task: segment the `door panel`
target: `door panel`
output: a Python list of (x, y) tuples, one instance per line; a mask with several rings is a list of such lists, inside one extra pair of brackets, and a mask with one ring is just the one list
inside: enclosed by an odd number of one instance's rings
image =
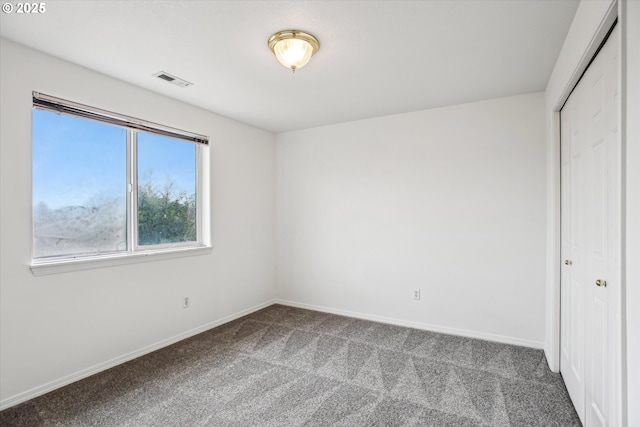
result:
[(575, 91), (561, 112), (562, 143), (565, 148), (560, 154), (564, 154), (561, 178), (565, 191), (562, 195), (562, 246), (563, 259), (570, 262), (562, 264), (561, 324), (561, 371), (567, 388), (580, 419), (584, 424), (586, 382), (585, 377), (585, 300), (584, 267), (585, 263), (584, 198), (583, 144), (581, 142), (585, 134), (584, 124), (586, 114), (582, 94)]
[(606, 343), (607, 327), (606, 305), (599, 299), (593, 299), (591, 307), (591, 321), (589, 334), (592, 336), (591, 349), (589, 356), (590, 368), (588, 372), (587, 404), (589, 405), (588, 412), (591, 416), (587, 418), (586, 424), (590, 426), (603, 426), (607, 425), (605, 416), (606, 410), (606, 398), (607, 386), (606, 377), (607, 355), (606, 353), (607, 349)]

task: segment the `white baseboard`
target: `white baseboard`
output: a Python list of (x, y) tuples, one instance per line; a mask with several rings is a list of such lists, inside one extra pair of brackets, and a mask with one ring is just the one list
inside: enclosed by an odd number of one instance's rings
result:
[(39, 386), (0, 401), (0, 411), (16, 405), (95, 374), (165, 347), (236, 319), (264, 308), (274, 304), (275, 300), (269, 301), (190, 330), (123, 355), (114, 358)]
[(544, 343), (535, 341), (481, 332), (438, 326), (430, 324), (409, 321), (381, 316), (331, 308), (320, 306), (279, 299), (275, 299), (274, 303), (283, 305), (306, 309), (334, 314), (372, 321), (434, 332), (479, 339), (507, 344), (515, 345), (538, 349), (544, 349)]

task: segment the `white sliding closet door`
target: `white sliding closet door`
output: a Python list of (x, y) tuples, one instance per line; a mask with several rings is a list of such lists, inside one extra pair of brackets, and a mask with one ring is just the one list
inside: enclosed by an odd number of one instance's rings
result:
[(570, 96), (561, 112), (562, 257), (563, 261), (561, 277), (561, 372), (581, 420), (587, 427), (617, 425), (620, 404), (619, 381), (621, 351), (620, 346), (620, 227), (621, 161), (619, 125), (620, 120), (619, 79), (619, 30), (617, 26)]

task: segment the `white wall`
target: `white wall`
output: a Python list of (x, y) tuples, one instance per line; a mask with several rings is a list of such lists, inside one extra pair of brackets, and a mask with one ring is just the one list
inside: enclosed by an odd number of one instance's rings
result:
[[(278, 247), (278, 298), (283, 302), (431, 329), (542, 348), (544, 337), (545, 221), (545, 133), (543, 93), (537, 93), (280, 134), (277, 139)], [(412, 301), (412, 289), (422, 289), (422, 300)]]
[[(213, 325), (271, 301), (273, 297), (275, 276), (275, 138), (273, 134), (250, 127), (34, 51), (2, 39), (0, 47), (1, 64), (0, 145), (0, 406), (5, 407), (90, 373)], [(31, 94), (33, 90), (210, 136), (210, 147), (213, 251), (208, 255), (36, 277), (29, 270), (31, 243)], [(183, 310), (181, 303), (184, 295), (191, 297), (191, 307)]]
[(625, 189), (626, 215), (624, 241), (624, 249), (625, 253), (623, 275), (626, 286), (626, 308), (627, 385), (627, 421), (629, 426), (640, 426), (640, 420), (640, 385), (640, 335), (640, 119), (640, 2), (633, 0), (624, 0), (621, 4), (622, 19), (623, 79), (624, 101), (622, 109), (626, 159), (623, 168), (625, 172), (624, 183)]

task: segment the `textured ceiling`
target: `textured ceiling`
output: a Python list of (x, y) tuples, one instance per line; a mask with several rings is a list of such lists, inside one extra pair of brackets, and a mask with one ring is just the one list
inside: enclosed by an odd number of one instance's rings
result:
[[(47, 0), (45, 13), (40, 15), (1, 14), (0, 34), (6, 38), (114, 77), (267, 130), (279, 132), (544, 90), (578, 4), (577, 0), (308, 1), (59, 1)], [(294, 75), (279, 64), (267, 46), (267, 39), (272, 33), (285, 29), (301, 29), (316, 35), (322, 47), (309, 64)], [(151, 75), (162, 70), (194, 83), (190, 88), (178, 88)]]

